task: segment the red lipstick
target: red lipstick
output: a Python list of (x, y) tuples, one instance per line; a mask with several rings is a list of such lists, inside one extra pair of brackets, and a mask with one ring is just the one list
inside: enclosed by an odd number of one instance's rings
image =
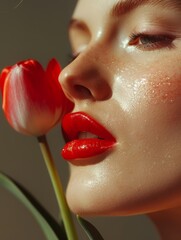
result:
[(62, 155), (64, 159), (69, 160), (77, 159), (88, 158), (99, 155), (99, 154), (103, 153), (109, 149), (113, 147), (116, 142), (115, 138), (110, 134), (108, 130), (95, 120), (91, 117), (85, 113), (81, 112), (76, 112), (74, 113), (70, 113), (65, 115), (62, 122), (62, 127), (65, 138), (67, 141), (66, 145), (62, 148)]

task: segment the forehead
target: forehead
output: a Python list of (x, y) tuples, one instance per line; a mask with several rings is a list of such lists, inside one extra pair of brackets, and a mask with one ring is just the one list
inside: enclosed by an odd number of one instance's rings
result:
[(88, 25), (86, 26), (90, 29), (97, 29), (97, 31), (100, 31), (96, 28), (100, 27), (97, 25), (102, 25), (108, 17), (110, 10), (118, 1), (119, 0), (79, 0), (77, 3), (77, 4), (72, 17), (75, 21), (71, 21), (71, 23), (73, 22), (74, 23), (76, 22), (76, 24), (72, 24), (69, 25), (73, 27), (73, 28), (82, 25)]
[(181, 0), (90, 0), (79, 0), (77, 4), (75, 14), (78, 10), (78, 14), (79, 13), (83, 12), (90, 13), (94, 12), (94, 15), (100, 13), (101, 15), (102, 11), (116, 12), (119, 14), (123, 14), (139, 6), (144, 5), (161, 5), (165, 8), (170, 8), (174, 10), (175, 9), (176, 10), (181, 9)]
[(86, 28), (93, 29), (99, 31), (99, 25), (104, 24), (108, 19), (119, 18), (123, 15), (132, 11), (140, 6), (146, 5), (149, 9), (149, 6), (161, 7), (160, 9), (166, 10), (174, 12), (175, 11), (181, 11), (181, 0), (90, 0), (78, 0), (75, 10), (73, 14), (73, 20), (71, 20), (69, 30), (77, 28)]
[(103, 10), (104, 11), (108, 11), (112, 6), (118, 2), (118, 0), (78, 0), (73, 16), (86, 16), (87, 14), (90, 15), (93, 13), (97, 15), (101, 14)]

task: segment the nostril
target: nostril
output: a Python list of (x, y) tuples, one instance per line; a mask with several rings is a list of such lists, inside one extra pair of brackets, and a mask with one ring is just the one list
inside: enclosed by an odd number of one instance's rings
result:
[[(99, 72), (95, 65), (90, 65), (85, 64), (84, 68), (77, 67), (78, 61), (78, 60), (71, 64), (64, 69), (59, 77), (59, 80), (65, 93), (71, 101), (75, 102), (76, 99), (82, 100), (91, 99), (94, 101), (103, 101), (108, 99), (111, 98), (112, 94), (112, 89), (111, 85), (110, 76), (99, 69)], [(80, 62), (80, 57), (79, 60)]]
[(74, 89), (77, 96), (77, 98), (81, 99), (85, 99), (92, 98), (93, 97), (91, 91), (87, 88), (81, 85), (76, 85), (78, 84), (74, 85)]

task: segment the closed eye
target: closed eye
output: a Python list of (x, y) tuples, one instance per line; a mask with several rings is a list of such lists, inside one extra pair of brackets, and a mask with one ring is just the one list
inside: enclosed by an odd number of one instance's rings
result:
[(139, 49), (141, 50), (148, 51), (155, 50), (163, 48), (173, 48), (174, 46), (173, 42), (175, 38), (175, 36), (171, 35), (165, 35), (159, 34), (161, 35), (155, 35), (140, 33), (134, 33), (130, 36), (129, 45), (130, 46), (134, 46)]

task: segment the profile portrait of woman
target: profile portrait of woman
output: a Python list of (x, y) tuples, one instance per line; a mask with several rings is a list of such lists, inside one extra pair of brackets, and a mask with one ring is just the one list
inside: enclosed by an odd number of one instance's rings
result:
[(125, 216), (147, 214), (156, 226), (162, 240), (179, 240), (181, 235), (181, 152), (180, 148), (181, 142), (181, 0), (175, 0), (91, 0), (79, 0), (74, 11), (69, 27), (69, 33), (73, 59), (62, 71), (59, 80), (67, 97), (74, 103), (74, 110), (65, 116), (62, 125), (67, 141), (62, 151), (63, 156), (70, 164), (70, 177), (67, 189), (67, 200), (72, 211), (83, 216)]
[[(12, 65), (22, 59), (34, 58), (44, 64), (53, 57), (63, 65), (58, 80), (66, 96), (73, 104), (73, 109), (64, 115), (62, 120), (58, 122), (59, 129), (48, 135), (58, 171), (63, 179), (63, 187), (65, 187), (67, 203), (72, 213), (89, 220), (99, 229), (105, 240), (181, 240), (181, 234), (181, 0), (51, 0), (32, 0), (1, 1), (0, 5), (1, 43), (0, 47), (1, 57), (1, 67)], [(14, 136), (1, 115), (0, 133), (1, 151), (0, 170), (23, 184), (59, 222), (59, 210), (55, 201), (55, 197), (38, 149), (36, 149), (34, 140), (25, 140), (22, 136)], [(5, 240), (12, 239), (46, 239), (28, 212), (0, 186), (0, 238)], [(71, 50), (71, 61), (67, 61), (67, 49)], [(140, 224), (136, 221), (140, 217), (145, 217)], [(146, 224), (151, 227), (151, 233), (145, 228)], [(86, 238), (80, 234), (80, 240), (86, 240)]]

